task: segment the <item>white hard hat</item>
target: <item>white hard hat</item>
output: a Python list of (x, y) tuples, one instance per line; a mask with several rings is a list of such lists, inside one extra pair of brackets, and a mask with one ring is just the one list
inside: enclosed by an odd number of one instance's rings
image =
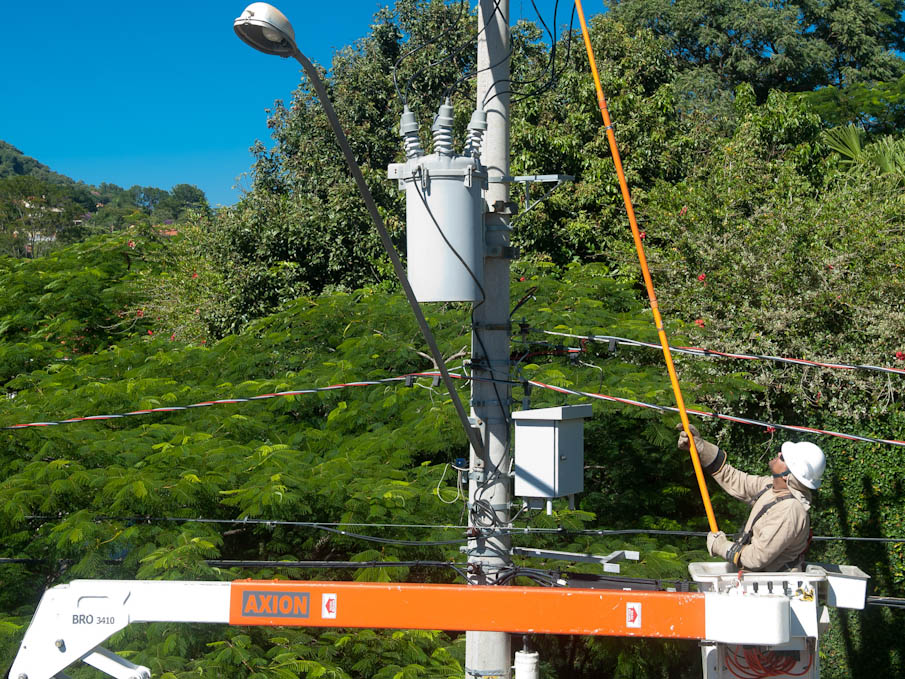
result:
[(787, 441), (782, 444), (781, 451), (784, 462), (793, 476), (809, 488), (818, 490), (826, 465), (826, 458), (821, 448), (811, 442), (795, 442)]

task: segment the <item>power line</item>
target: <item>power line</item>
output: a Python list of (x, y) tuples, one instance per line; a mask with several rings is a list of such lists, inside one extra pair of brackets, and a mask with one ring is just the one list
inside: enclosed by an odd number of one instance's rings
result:
[[(82, 416), (62, 420), (26, 423), (4, 426), (0, 430), (13, 430), (34, 427), (43, 427), (84, 422), (126, 418), (133, 416), (183, 411), (209, 406), (244, 403), (291, 396), (305, 395), (353, 387), (376, 386), (406, 381), (411, 378), (426, 377), (437, 378), (440, 373), (409, 373), (404, 375), (376, 380), (360, 381), (336, 384), (327, 386), (263, 394), (250, 397), (238, 397), (210, 400), (182, 406), (168, 406), (138, 410), (117, 414)], [(449, 374), (453, 378), (466, 380), (475, 379), (468, 376)]]
[[(353, 382), (322, 387), (266, 394), (245, 398), (231, 398), (206, 401), (185, 406), (173, 406), (139, 410), (121, 414), (85, 416), (56, 421), (37, 422), (5, 426), (1, 430), (15, 430), (83, 422), (122, 418), (139, 415), (189, 410), (195, 408), (216, 405), (243, 403), (288, 396), (309, 394), (352, 387), (373, 386), (405, 381), (420, 377), (438, 378), (440, 374), (436, 372), (419, 372), (377, 380)], [(702, 417), (721, 419), (737, 423), (763, 427), (769, 431), (777, 429), (830, 436), (848, 440), (905, 447), (905, 441), (877, 438), (810, 427), (769, 422), (705, 411), (686, 409), (689, 413)], [(449, 373), (449, 378), (496, 383), (529, 385), (561, 393), (656, 410), (663, 412), (679, 412), (675, 407), (658, 405), (632, 399), (621, 398), (598, 393), (581, 391), (530, 380), (502, 380)]]
[[(796, 425), (774, 423), (705, 411), (686, 409), (688, 413), (703, 417), (721, 419), (738, 423), (762, 427), (770, 430), (780, 429), (799, 432), (824, 435), (850, 440), (871, 443), (884, 444), (905, 447), (905, 441), (870, 437)], [(678, 407), (657, 405), (632, 399), (628, 399), (590, 392), (586, 392), (547, 384), (531, 380), (526, 380), (527, 384), (561, 393), (608, 401), (666, 412), (678, 413)]]
[[(187, 517), (115, 516), (94, 516), (94, 522), (107, 521), (129, 522), (138, 524), (171, 522), (261, 526), (268, 527), (299, 527), (319, 529), (361, 539), (394, 540), (387, 538), (378, 538), (342, 530), (338, 527), (450, 530), (467, 530), (470, 526), (454, 524), (351, 523), (347, 522), (319, 522), (263, 519), (222, 519)], [(709, 533), (701, 531), (637, 528), (615, 529), (575, 529), (507, 526), (494, 528), (495, 531), (507, 532), (512, 535), (555, 535), (567, 537), (584, 536), (609, 537), (631, 535), (647, 535), (689, 537), (706, 537)], [(813, 536), (814, 541), (837, 541), (891, 543), (905, 543), (905, 537)], [(27, 515), (23, 519), (49, 522), (65, 519), (67, 515)], [(450, 544), (460, 544), (463, 540), (443, 541), (404, 541), (413, 545)]]
[[(749, 360), (760, 360), (822, 368), (845, 370), (860, 370), (894, 374), (905, 375), (905, 369), (892, 368), (880, 366), (838, 363), (828, 363), (796, 358), (792, 358), (767, 355), (724, 352), (698, 347), (669, 347), (673, 352), (687, 355)], [(545, 330), (531, 329), (537, 332), (549, 335), (573, 338), (596, 342), (614, 343), (621, 345), (661, 349), (659, 344), (606, 335), (583, 335)]]
[[(692, 582), (683, 580), (666, 580), (576, 572), (564, 572), (560, 570), (530, 568), (521, 566), (512, 566), (499, 572), (492, 585), (505, 585), (519, 577), (525, 577), (542, 586), (570, 586), (571, 581), (578, 583), (595, 583), (606, 588), (641, 590), (655, 590), (672, 589), (682, 592), (691, 591)], [(453, 570), (462, 578), (467, 578), (467, 569), (469, 564), (444, 561), (414, 560), (408, 561), (325, 561), (252, 560), (211, 559), (203, 561), (206, 565), (216, 568), (320, 569), (431, 568), (445, 568)], [(892, 597), (883, 595), (866, 596), (866, 605), (905, 609), (905, 598)], [(0, 558), (0, 565), (36, 564), (49, 562), (49, 559), (24, 558)], [(108, 564), (120, 564), (123, 560), (107, 560)], [(57, 560), (58, 564), (71, 562), (67, 560)]]

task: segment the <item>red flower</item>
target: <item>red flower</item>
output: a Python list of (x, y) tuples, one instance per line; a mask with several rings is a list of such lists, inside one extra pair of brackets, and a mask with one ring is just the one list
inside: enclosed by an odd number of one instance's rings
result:
[(776, 430), (776, 428), (772, 426), (768, 426), (765, 430), (769, 433), (774, 433)]
[(687, 206), (683, 206), (680, 210), (679, 212), (679, 216), (684, 216), (686, 213), (687, 215), (688, 208)]
[(129, 240), (131, 241), (128, 241), (128, 247), (134, 249), (135, 247), (135, 243), (133, 240)]
[(526, 277), (521, 277), (520, 276), (519, 281), (522, 282), (526, 281)]
[(701, 273), (697, 278), (698, 280), (702, 282), (705, 281), (706, 277), (706, 275), (705, 273)]
[(895, 358), (898, 360), (905, 360), (905, 352), (900, 351), (896, 351)]
[(142, 318), (143, 316), (143, 311), (142, 309), (138, 309), (136, 313), (136, 314), (138, 318)]
[(835, 267), (831, 264), (828, 264), (827, 267), (829, 270), (833, 270), (834, 268)]
[(153, 330), (150, 329), (147, 331), (148, 335), (152, 335), (154, 334)]
[(646, 233), (645, 231), (641, 231), (639, 235), (642, 240), (646, 238)]
[(197, 279), (198, 277), (198, 276), (197, 272), (193, 272), (192, 277), (192, 279)]
[(201, 341), (200, 339), (200, 344), (206, 344), (206, 339), (202, 339)]
[(702, 328), (705, 327), (705, 323), (703, 319), (699, 318), (694, 321), (695, 324)]
[(174, 341), (175, 339), (175, 333), (172, 333), (170, 337), (170, 341)]

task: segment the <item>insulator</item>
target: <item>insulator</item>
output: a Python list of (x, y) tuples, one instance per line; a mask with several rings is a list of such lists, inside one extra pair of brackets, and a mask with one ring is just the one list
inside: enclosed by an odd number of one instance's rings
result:
[(423, 156), (424, 152), (421, 146), (418, 128), (418, 124), (414, 114), (405, 106), (400, 122), (400, 135), (402, 136), (407, 159), (413, 159)]
[(454, 113), (449, 98), (440, 107), (432, 127), (433, 143), (433, 149), (435, 153), (452, 155), (454, 153), (453, 148), (453, 115)]
[(476, 109), (473, 113), (468, 128), (468, 136), (466, 140), (465, 151), (465, 155), (472, 157), (480, 157), (483, 141), (483, 137), (487, 127), (487, 122), (486, 113), (480, 109)]
[(420, 139), (417, 132), (406, 134), (404, 138), (404, 144), (406, 156), (409, 159), (414, 159), (425, 155), (421, 146)]

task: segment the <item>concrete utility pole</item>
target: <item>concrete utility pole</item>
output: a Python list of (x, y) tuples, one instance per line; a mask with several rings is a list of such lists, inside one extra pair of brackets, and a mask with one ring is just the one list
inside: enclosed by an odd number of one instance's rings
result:
[[(509, 309), (510, 305), (509, 190), (508, 186), (510, 143), (509, 105), (510, 101), (509, 0), (480, 0), (478, 8), (477, 107), (487, 113), (488, 128), (483, 142), (482, 163), (488, 170), (487, 211), (485, 216), (486, 238), (483, 283), (486, 299), (475, 308), (472, 338), (473, 376), (508, 381), (510, 349)], [(475, 570), (468, 584), (488, 584), (493, 582), (499, 569), (509, 564), (510, 538), (508, 532), (499, 530), (509, 524), (510, 480), (509, 428), (511, 391), (508, 384), (473, 381), (472, 386), (472, 415), (481, 423), (485, 452), (484, 460), (471, 450), (469, 490), (469, 524), (481, 535), (468, 541), (468, 560)], [(470, 631), (466, 635), (466, 679), (509, 679), (512, 661), (510, 638), (507, 633)], [(475, 621), (481, 620), (481, 611), (475, 611)]]

